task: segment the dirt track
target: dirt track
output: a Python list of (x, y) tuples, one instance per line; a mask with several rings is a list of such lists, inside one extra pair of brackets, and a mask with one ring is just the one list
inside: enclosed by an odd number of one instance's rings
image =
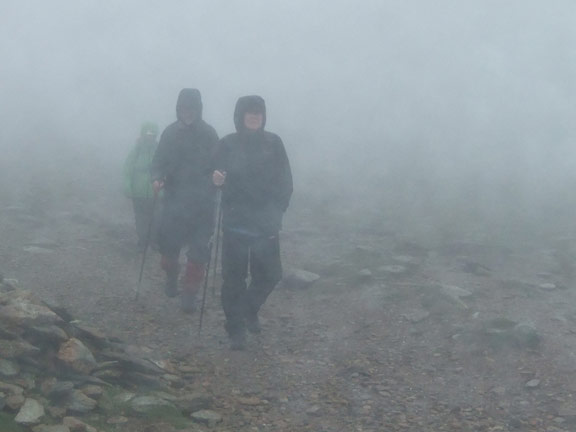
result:
[[(198, 315), (187, 317), (178, 312), (177, 300), (164, 298), (157, 254), (149, 256), (139, 303), (133, 303), (139, 263), (128, 204), (117, 198), (108, 208), (115, 208), (115, 217), (93, 203), (90, 212), (82, 204), (34, 209), (16, 204), (0, 209), (0, 257), (4, 276), (19, 279), (22, 286), (68, 307), (80, 319), (118, 337), (149, 348), (156, 356), (192, 366), (195, 384), (215, 394), (217, 410), (226, 418), (217, 430), (240, 431), (573, 431), (576, 409), (572, 394), (576, 387), (574, 290), (559, 274), (558, 256), (545, 245), (517, 245), (510, 248), (462, 240), (429, 248), (386, 232), (385, 227), (367, 232), (344, 225), (328, 228), (323, 217), (312, 218), (305, 205), (296, 201), (287, 220), (283, 240), (284, 266), (305, 268), (322, 274), (321, 280), (307, 290), (276, 289), (262, 312), (263, 335), (251, 339), (247, 352), (229, 352), (223, 329), (223, 317), (217, 297), (209, 296), (203, 334), (197, 335)], [(498, 317), (534, 326), (542, 342), (535, 347), (493, 343), (484, 333), (485, 324)], [(408, 271), (400, 277), (381, 272), (381, 268), (407, 256), (414, 260)], [(472, 296), (456, 301), (440, 294), (437, 286), (452, 285), (472, 291)], [(370, 280), (361, 280), (357, 273), (367, 267), (375, 276)], [(465, 264), (480, 264), (485, 274), (472, 274)], [(542, 283), (556, 283), (554, 290), (540, 287)], [(526, 388), (527, 381), (539, 380), (534, 389)]]

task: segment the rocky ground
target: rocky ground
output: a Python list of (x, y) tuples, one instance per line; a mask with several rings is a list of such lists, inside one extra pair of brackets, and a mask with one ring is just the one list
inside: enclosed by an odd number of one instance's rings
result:
[[(570, 279), (572, 256), (570, 239), (508, 244), (464, 236), (437, 243), (388, 231), (385, 222), (361, 229), (343, 212), (322, 215), (304, 202), (295, 201), (282, 236), (286, 274), (298, 268), (317, 274), (320, 279), (309, 285), (294, 277), (277, 288), (262, 312), (263, 335), (251, 338), (246, 352), (229, 351), (217, 292), (209, 290), (202, 333), (198, 332), (198, 315), (188, 316), (179, 313), (177, 299), (164, 298), (157, 254), (149, 255), (138, 301), (134, 300), (141, 255), (136, 250), (129, 205), (118, 200), (113, 208), (70, 201), (64, 205), (35, 208), (17, 200), (0, 207), (0, 261), (3, 277), (17, 279), (19, 288), (29, 290), (41, 301), (66, 307), (79, 325), (88, 326), (127, 344), (140, 346), (140, 353), (166, 368), (161, 398), (174, 402), (191, 394), (201, 394), (213, 419), (191, 418), (190, 408), (177, 415), (141, 416), (127, 402), (115, 403), (115, 412), (106, 411), (106, 403), (100, 403), (87, 413), (55, 412), (49, 423), (62, 424), (62, 418), (73, 415), (102, 431), (377, 431), (576, 431), (576, 295)], [(158, 395), (158, 389), (123, 383), (135, 396)], [(1, 418), (7, 421), (18, 414), (19, 406), (5, 407)], [(25, 391), (40, 394), (44, 376)], [(117, 386), (107, 400), (122, 393)], [(0, 381), (10, 384), (10, 376), (3, 376)], [(28, 430), (21, 425), (6, 430)]]

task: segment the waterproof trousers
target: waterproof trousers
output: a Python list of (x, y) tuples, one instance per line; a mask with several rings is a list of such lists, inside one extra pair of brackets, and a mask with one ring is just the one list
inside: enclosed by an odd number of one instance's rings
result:
[[(246, 317), (252, 314), (257, 314), (261, 307), (282, 277), (279, 239), (278, 235), (273, 237), (253, 236), (224, 229), (222, 249), (222, 273), (223, 281), (221, 299), (226, 318), (226, 331), (232, 336), (245, 331)], [(248, 276), (250, 276), (250, 282), (247, 286)]]

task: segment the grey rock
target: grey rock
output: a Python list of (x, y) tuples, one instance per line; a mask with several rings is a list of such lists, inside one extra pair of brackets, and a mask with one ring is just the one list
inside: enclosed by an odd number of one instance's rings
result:
[(223, 421), (223, 417), (218, 413), (214, 411), (208, 410), (201, 410), (191, 414), (191, 418), (196, 422), (206, 425), (210, 427), (214, 427), (215, 426)]
[(123, 374), (122, 370), (118, 369), (105, 369), (103, 370), (99, 370), (92, 373), (92, 376), (105, 381), (117, 381)]
[(64, 330), (59, 327), (55, 325), (50, 325), (46, 326), (36, 326), (27, 328), (26, 333), (26, 339), (30, 340), (39, 345), (42, 344), (46, 345), (46, 343), (51, 344), (60, 344), (68, 340), (69, 338), (68, 334)]
[(72, 382), (63, 381), (57, 382), (50, 386), (46, 390), (46, 396), (52, 401), (56, 401), (61, 400), (70, 396), (74, 390), (74, 385)]
[(113, 416), (115, 417), (110, 417), (106, 422), (107, 424), (118, 425), (128, 423), (129, 419), (127, 417), (121, 416)]
[(60, 317), (63, 321), (67, 323), (73, 321), (73, 317), (64, 306), (54, 301), (50, 300), (43, 300), (41, 303), (52, 311)]
[(318, 405), (313, 405), (306, 409), (306, 413), (310, 415), (314, 415), (315, 416), (320, 414), (321, 412), (321, 407)]
[(80, 389), (84, 394), (93, 399), (99, 399), (104, 394), (104, 390), (101, 386), (93, 385), (88, 385), (84, 386)]
[(66, 414), (67, 412), (67, 408), (63, 406), (55, 405), (50, 405), (45, 408), (50, 416), (55, 419), (63, 418)]
[(122, 392), (114, 397), (114, 402), (121, 404), (127, 403), (136, 397), (136, 394), (131, 392)]
[(79, 321), (74, 321), (72, 327), (72, 331), (74, 336), (82, 340), (85, 340), (96, 346), (100, 349), (107, 347), (110, 343), (108, 338), (102, 332)]
[(87, 396), (79, 390), (74, 390), (69, 397), (67, 407), (69, 411), (82, 414), (90, 412), (94, 410), (97, 405), (97, 401)]
[(31, 425), (38, 424), (42, 418), (45, 414), (45, 410), (43, 405), (36, 400), (31, 398), (27, 398), (22, 406), (19, 411), (14, 420), (17, 423), (25, 425)]
[(81, 432), (98, 432), (95, 428), (89, 425), (74, 417), (68, 416), (62, 419), (62, 424), (68, 427), (71, 431), (76, 432), (76, 431)]
[(36, 355), (40, 353), (40, 349), (23, 340), (0, 340), (0, 357), (7, 359), (14, 359), (24, 357), (31, 357)]
[(35, 388), (36, 386), (36, 375), (28, 373), (22, 373), (16, 378), (12, 380), (13, 383), (22, 387), (26, 390), (30, 390)]
[(313, 284), (320, 279), (319, 275), (315, 273), (309, 272), (305, 270), (299, 269), (293, 269), (282, 279), (281, 284), (283, 287), (293, 289), (302, 289), (307, 288)]
[[(106, 349), (99, 352), (101, 356), (111, 361), (116, 361), (122, 369), (137, 373), (137, 372), (154, 375), (162, 375), (166, 372), (150, 360), (146, 358), (125, 352), (114, 351), (109, 349)], [(119, 346), (118, 348), (122, 349), (126, 347)]]
[(517, 323), (506, 318), (497, 318), (484, 323), (484, 330), (489, 342), (495, 347), (513, 346), (517, 348), (526, 349), (534, 349), (538, 347), (541, 341), (541, 338), (537, 331), (532, 325), (525, 323)]
[[(29, 299), (24, 297), (24, 294), (8, 299), (9, 303), (4, 306), (0, 307), (0, 320), (16, 325), (29, 327), (37, 325), (44, 325), (55, 324), (61, 322), (61, 318), (48, 308), (42, 305), (35, 303)], [(2, 295), (4, 296), (11, 294), (7, 293)]]
[(143, 414), (160, 408), (174, 407), (171, 403), (161, 398), (153, 396), (138, 396), (130, 401), (130, 406), (133, 411), (137, 413)]
[(20, 386), (8, 383), (2, 382), (0, 380), (0, 391), (9, 394), (7, 395), (12, 395), (16, 394), (21, 395), (24, 393), (24, 389)]
[(12, 411), (20, 410), (24, 404), (24, 403), (26, 399), (23, 394), (12, 394), (5, 399), (6, 404)]
[(70, 432), (70, 428), (68, 426), (62, 425), (40, 425), (38, 426), (33, 428), (31, 432)]
[(122, 380), (138, 386), (139, 387), (155, 390), (170, 390), (170, 386), (158, 377), (136, 372), (125, 372), (122, 376)]
[(194, 392), (186, 395), (180, 398), (175, 401), (176, 406), (183, 412), (186, 414), (189, 414), (195, 412), (212, 408), (214, 402), (212, 397), (210, 395), (200, 392)]
[(20, 367), (17, 362), (12, 361), (7, 359), (0, 358), (0, 374), (4, 377), (12, 377), (18, 375), (20, 371)]

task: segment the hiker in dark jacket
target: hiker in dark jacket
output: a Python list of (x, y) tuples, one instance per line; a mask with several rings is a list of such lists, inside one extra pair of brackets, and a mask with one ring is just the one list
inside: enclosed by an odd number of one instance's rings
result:
[(154, 204), (153, 193), (150, 174), (150, 167), (153, 157), (158, 145), (157, 139), (158, 131), (158, 127), (155, 123), (149, 122), (144, 122), (141, 127), (140, 135), (125, 161), (123, 170), (124, 182), (124, 194), (132, 200), (139, 248), (143, 248), (147, 240), (151, 240), (153, 246), (156, 241), (156, 230), (152, 229), (150, 239), (147, 238), (154, 211)]
[(196, 309), (196, 297), (205, 275), (205, 268), (209, 255), (209, 243), (212, 233), (215, 196), (215, 188), (210, 178), (213, 168), (211, 163), (218, 140), (216, 130), (202, 119), (202, 104), (200, 92), (195, 89), (183, 89), (179, 94), (176, 107), (177, 121), (168, 126), (161, 135), (159, 146), (153, 160), (151, 170), (154, 190), (164, 189), (162, 218), (160, 223), (159, 244), (161, 256), (161, 267), (166, 273), (166, 296), (176, 297), (179, 274), (179, 258), (182, 247), (187, 246), (187, 265), (182, 287), (181, 302), (183, 311), (189, 313)]
[[(230, 338), (232, 349), (244, 349), (246, 340), (246, 329), (255, 334), (261, 331), (258, 312), (282, 276), (282, 269), (280, 257), (279, 232), (281, 228), (283, 215), (289, 204), (293, 189), (290, 165), (283, 143), (279, 136), (264, 130), (266, 119), (265, 101), (259, 96), (243, 96), (237, 102), (234, 114), (234, 121), (237, 132), (226, 136), (220, 141), (215, 159), (214, 184), (222, 187), (223, 233), (222, 256), (222, 303), (226, 318), (225, 328)], [(245, 283), (250, 272), (250, 287)]]

